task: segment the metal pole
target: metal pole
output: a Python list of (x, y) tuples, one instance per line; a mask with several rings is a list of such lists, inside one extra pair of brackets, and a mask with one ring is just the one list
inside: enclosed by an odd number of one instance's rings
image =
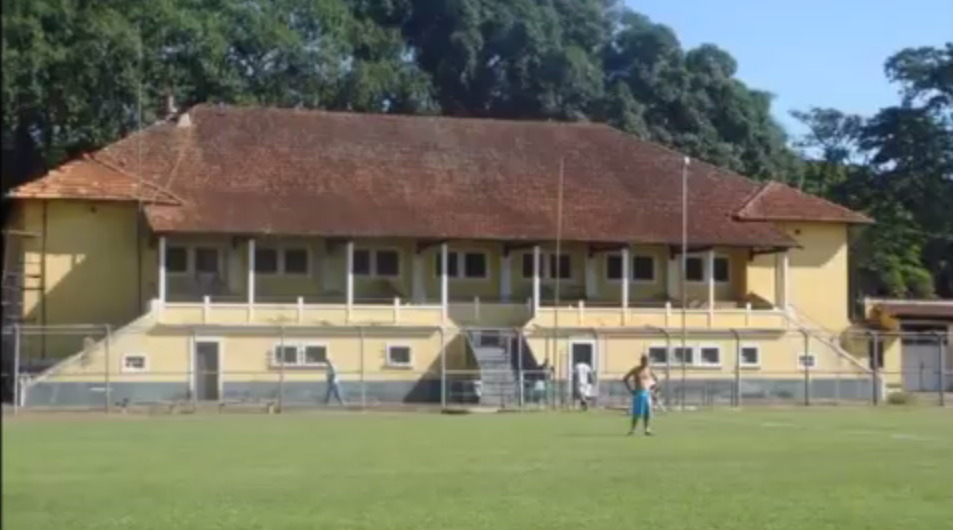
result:
[(195, 367), (196, 360), (197, 334), (194, 327), (191, 330), (191, 345), (189, 353), (188, 373), (189, 375), (189, 391), (190, 401), (192, 405), (192, 410), (197, 411), (197, 394), (196, 389), (197, 385)]
[(879, 404), (879, 378), (880, 352), (879, 337), (877, 332), (873, 332), (873, 355), (872, 364), (873, 368), (872, 375), (872, 395), (873, 403), (875, 406)]
[(741, 394), (740, 389), (741, 375), (742, 353), (741, 338), (739, 332), (732, 327), (731, 332), (735, 337), (736, 343), (736, 357), (735, 378), (735, 382), (733, 396), (733, 405), (738, 409), (741, 405)]
[(277, 399), (277, 413), (282, 413), (283, 409), (284, 378), (285, 356), (284, 345), (285, 347), (285, 329), (283, 325), (279, 325), (279, 332), (280, 333), (279, 340), (279, 377)]
[(939, 357), (938, 364), (939, 369), (938, 378), (939, 405), (942, 407), (945, 406), (945, 395), (946, 391), (945, 384), (945, 373), (946, 369), (945, 364), (946, 364), (945, 359), (944, 337), (938, 333), (936, 333), (937, 343), (937, 353)]
[(359, 327), (359, 341), (360, 369), (361, 401), (362, 409), (366, 409), (367, 405), (366, 384), (365, 352), (365, 332), (363, 327)]
[(440, 354), (440, 368), (441, 372), (440, 383), (441, 403), (441, 407), (445, 409), (447, 405), (446, 392), (447, 386), (446, 375), (447, 377), (446, 360), (446, 344), (445, 327), (440, 327), (440, 334), (441, 345)]
[(20, 359), (21, 331), (19, 323), (13, 325), (14, 358), (13, 361), (13, 414), (17, 415), (20, 404), (20, 384), (19, 369)]
[(523, 339), (522, 329), (516, 329), (518, 368), (518, 377), (519, 387), (518, 392), (519, 402), (519, 406), (521, 410), (524, 408), (525, 402), (525, 398), (524, 394), (525, 390), (525, 381), (523, 361), (523, 347), (522, 343)]
[(110, 396), (111, 392), (110, 379), (110, 370), (111, 372), (110, 356), (111, 327), (107, 325), (105, 326), (106, 334), (104, 344), (105, 370), (105, 375), (104, 408), (107, 415), (110, 411)]
[(665, 403), (666, 409), (671, 409), (671, 367), (672, 345), (672, 339), (670, 334), (667, 330), (663, 330), (666, 338), (666, 355), (665, 378)]
[(682, 175), (682, 246), (680, 280), (681, 299), (682, 333), (682, 383), (680, 391), (681, 395), (681, 410), (685, 410), (686, 376), (685, 371), (686, 369), (684, 356), (687, 352), (687, 291), (686, 287), (687, 265), (688, 239), (688, 212), (687, 208), (688, 198), (688, 174), (690, 163), (690, 158), (685, 156)]
[[(801, 361), (804, 367), (804, 402), (805, 406), (811, 406), (810, 391), (810, 368), (807, 362), (805, 362), (808, 355), (810, 355), (810, 338), (806, 330), (802, 329), (801, 332), (804, 337), (804, 350), (802, 354), (803, 359)], [(817, 357), (812, 356), (813, 360)]]

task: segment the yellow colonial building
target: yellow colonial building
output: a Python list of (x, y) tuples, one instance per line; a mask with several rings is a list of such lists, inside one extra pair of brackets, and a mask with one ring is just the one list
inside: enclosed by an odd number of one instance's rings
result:
[(22, 345), (24, 357), (56, 360), (50, 368), (24, 381), (22, 398), (26, 404), (175, 401), (322, 400), (331, 361), (351, 402), (453, 402), (457, 386), (518, 381), (520, 399), (533, 376), (565, 381), (578, 361), (593, 364), (607, 394), (618, 391), (617, 380), (645, 352), (683, 392), (701, 389), (716, 397), (727, 389), (751, 397), (800, 393), (807, 375), (812, 393), (870, 393), (870, 365), (846, 351), (835, 337), (848, 326), (848, 242), (851, 225), (870, 223), (865, 216), (775, 182), (761, 184), (601, 125), (390, 116), (200, 105), (54, 170), (9, 194), (14, 210), (8, 229), (31, 235), (9, 245), (4, 267), (22, 267), (24, 323), (44, 327), (109, 324), (112, 332), (80, 347), (50, 334)]

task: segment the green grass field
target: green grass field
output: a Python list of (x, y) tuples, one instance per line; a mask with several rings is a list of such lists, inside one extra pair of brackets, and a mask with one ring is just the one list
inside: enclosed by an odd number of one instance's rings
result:
[(953, 528), (953, 410), (817, 410), (689, 412), (658, 417), (656, 438), (625, 437), (626, 418), (614, 412), (448, 416), (421, 414), (368, 414), (208, 415), (167, 417), (42, 417), (6, 419), (3, 425), (3, 528), (12, 530), (267, 529), (610, 529), (647, 528), (657, 529), (830, 530)]

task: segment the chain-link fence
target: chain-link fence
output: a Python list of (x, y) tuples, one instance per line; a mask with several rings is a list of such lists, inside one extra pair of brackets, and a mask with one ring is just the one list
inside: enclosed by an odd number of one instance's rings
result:
[(66, 409), (111, 411), (144, 408), (152, 410), (287, 410), (299, 408), (484, 407), (527, 411), (576, 407), (584, 394), (597, 407), (628, 408), (632, 394), (623, 380), (644, 354), (656, 379), (659, 404), (671, 409), (776, 405), (819, 406), (823, 405), (948, 404), (953, 390), (952, 362), (949, 333), (848, 332), (834, 337), (812, 330), (738, 330), (626, 328), (505, 329), (452, 327), (370, 326), (145, 326), (129, 326), (116, 333), (109, 326), (6, 327), (2, 379), (5, 399), (16, 410)]

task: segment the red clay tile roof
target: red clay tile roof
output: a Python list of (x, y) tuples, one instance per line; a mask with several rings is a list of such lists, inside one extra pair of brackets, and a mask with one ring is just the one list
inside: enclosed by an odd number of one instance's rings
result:
[(856, 224), (869, 224), (873, 222), (870, 218), (821, 198), (805, 194), (800, 191), (778, 182), (769, 182), (761, 187), (745, 204), (737, 213), (737, 217), (742, 220), (759, 221), (801, 221), (830, 222)]
[[(681, 174), (684, 156), (657, 145), (640, 141), (607, 126), (597, 125), (356, 114), (313, 111), (199, 105), (189, 111), (189, 125), (163, 122), (96, 152), (96, 158), (123, 170), (133, 171), (142, 157), (141, 173), (157, 187), (182, 198), (182, 206), (151, 205), (145, 211), (152, 228), (159, 232), (308, 235), (365, 237), (386, 236), (445, 239), (551, 240), (555, 238), (560, 160), (564, 166), (563, 238), (568, 241), (674, 243), (681, 241)], [(755, 182), (694, 160), (689, 177), (689, 240), (693, 245), (792, 246), (796, 243), (770, 222), (742, 221), (734, 215), (759, 188)]]
[(171, 194), (155, 187), (154, 183), (147, 181), (137, 182), (136, 178), (112, 167), (108, 164), (87, 156), (69, 162), (50, 172), (42, 178), (16, 188), (9, 193), (9, 197), (20, 199), (78, 199), (112, 201), (135, 201), (140, 194), (148, 196), (149, 202), (161, 204), (180, 204), (179, 200)]
[(878, 303), (875, 307), (898, 319), (921, 319), (946, 320), (953, 321), (953, 301), (944, 303), (940, 302), (930, 303), (914, 303), (898, 301), (892, 301)]

